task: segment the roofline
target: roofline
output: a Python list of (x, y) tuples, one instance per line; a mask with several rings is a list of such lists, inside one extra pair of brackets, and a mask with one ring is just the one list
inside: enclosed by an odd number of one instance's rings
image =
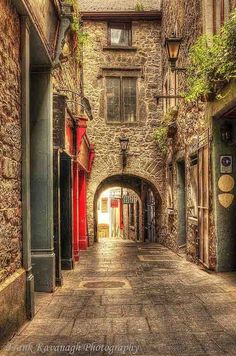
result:
[(140, 12), (134, 11), (116, 11), (111, 12), (105, 11), (107, 12), (81, 12), (81, 18), (84, 20), (110, 20), (108, 19), (117, 20), (139, 20), (157, 20), (161, 21), (162, 15), (161, 11), (157, 10), (153, 11), (144, 11)]

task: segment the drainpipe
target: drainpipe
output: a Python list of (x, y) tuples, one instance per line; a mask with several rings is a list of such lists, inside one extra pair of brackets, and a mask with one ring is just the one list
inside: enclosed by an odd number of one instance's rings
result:
[(22, 122), (22, 217), (23, 221), (22, 225), (23, 235), (23, 267), (26, 272), (26, 311), (28, 319), (32, 319), (35, 313), (34, 298), (34, 277), (32, 273), (31, 256), (31, 215), (30, 192), (30, 98), (30, 34), (28, 18), (22, 15), (21, 20), (21, 78), (22, 84), (21, 88), (22, 92), (21, 102), (22, 104), (21, 108)]
[(73, 5), (70, 4), (65, 2), (61, 3), (61, 7), (60, 22), (58, 35), (56, 47), (55, 56), (53, 65), (54, 69), (60, 65), (60, 57), (65, 41), (66, 34), (68, 31), (71, 25), (73, 18), (73, 12), (74, 10)]

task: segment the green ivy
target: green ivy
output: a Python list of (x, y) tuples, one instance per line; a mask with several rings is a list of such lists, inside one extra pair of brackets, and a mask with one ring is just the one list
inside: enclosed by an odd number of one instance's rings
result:
[(155, 130), (154, 134), (154, 138), (160, 150), (163, 154), (166, 154), (167, 153), (168, 145), (168, 127), (173, 123), (174, 123), (176, 116), (177, 118), (178, 111), (178, 107), (173, 107), (165, 113), (162, 118), (160, 126)]
[(82, 27), (81, 24), (81, 20), (78, 2), (78, 0), (65, 0), (65, 3), (72, 5), (73, 5), (74, 9), (74, 11), (71, 24), (71, 31), (75, 34), (76, 38), (77, 50), (77, 55), (78, 61), (80, 58), (81, 50), (84, 45), (88, 43), (89, 39), (89, 37), (88, 33), (84, 32)]
[(135, 11), (139, 11), (140, 12), (144, 11), (144, 7), (143, 3), (139, 0), (138, 0), (135, 6)]
[(167, 149), (168, 137), (167, 138), (168, 128), (166, 127), (161, 126), (157, 128), (154, 133), (154, 138), (156, 142), (157, 143), (160, 150), (163, 154), (165, 154), (167, 153)]
[(215, 94), (216, 98), (220, 98), (222, 87), (233, 78), (236, 78), (236, 10), (234, 10), (229, 19), (221, 29), (219, 33), (211, 36), (205, 35), (200, 36), (196, 42), (191, 48), (189, 54), (190, 64), (187, 71), (187, 90), (185, 94), (185, 99), (188, 101), (194, 101), (207, 97), (211, 94)]

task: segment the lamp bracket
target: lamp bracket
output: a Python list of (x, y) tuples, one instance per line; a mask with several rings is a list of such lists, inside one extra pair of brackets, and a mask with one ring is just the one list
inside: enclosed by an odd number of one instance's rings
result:
[(185, 67), (181, 68), (183, 67), (175, 67), (171, 70), (177, 72), (186, 72), (187, 70), (187, 68), (183, 68)]
[(161, 99), (183, 99), (184, 97), (180, 95), (158, 95), (156, 96), (157, 102), (158, 105), (160, 100)]

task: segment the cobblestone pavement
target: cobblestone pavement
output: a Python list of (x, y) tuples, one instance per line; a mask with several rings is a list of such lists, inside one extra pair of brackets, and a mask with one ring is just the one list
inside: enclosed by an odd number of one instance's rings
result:
[(107, 240), (102, 241), (81, 254), (81, 259), (75, 270), (64, 273), (64, 285), (52, 295), (44, 294), (37, 294), (37, 314), (33, 321), (27, 323), (17, 335), (7, 345), (2, 354), (29, 355), (32, 351), (34, 354), (61, 355), (77, 354), (82, 355), (147, 355), (151, 356), (174, 355), (236, 355), (236, 275), (208, 273), (165, 248), (159, 245), (147, 245), (128, 242)]

